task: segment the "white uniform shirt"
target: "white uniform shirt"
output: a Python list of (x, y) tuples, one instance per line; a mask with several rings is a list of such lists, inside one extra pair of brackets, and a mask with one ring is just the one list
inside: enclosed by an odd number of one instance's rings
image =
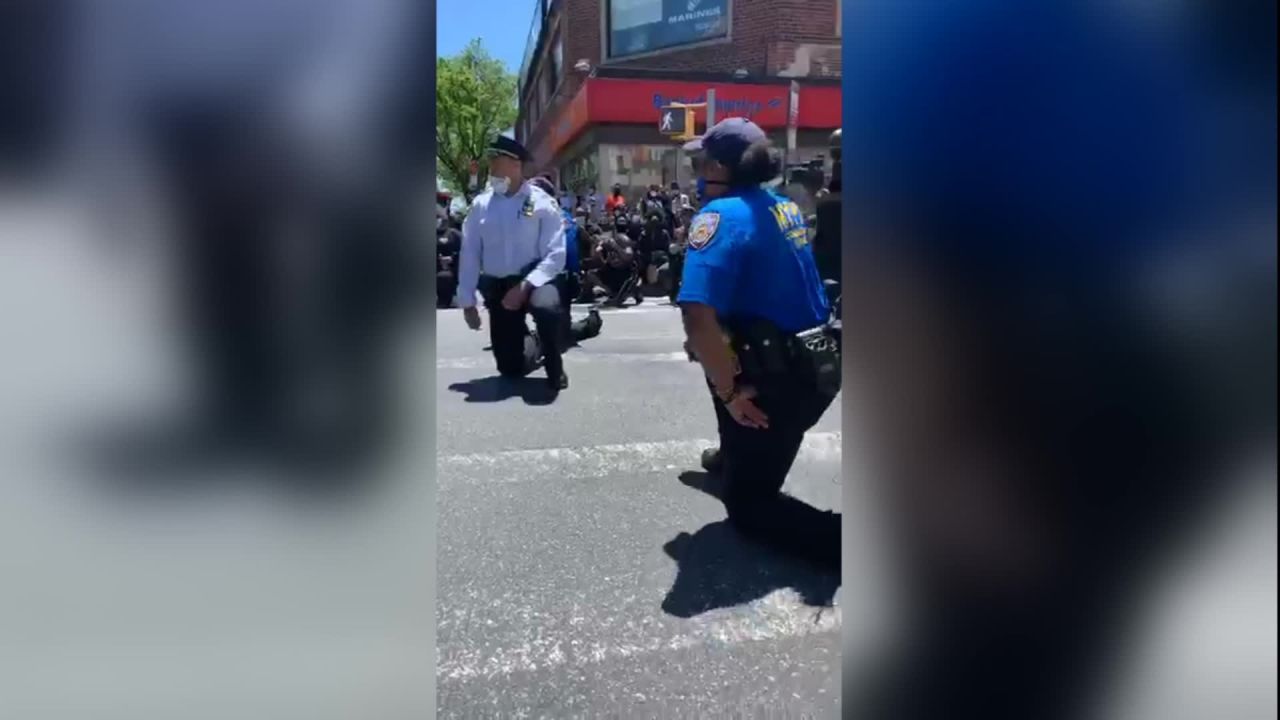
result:
[(458, 304), (463, 308), (475, 306), (480, 275), (505, 277), (521, 273), (531, 262), (540, 261), (524, 278), (535, 288), (540, 288), (564, 270), (566, 258), (564, 224), (556, 199), (526, 182), (514, 196), (497, 195), (490, 189), (476, 198), (463, 225), (459, 269)]

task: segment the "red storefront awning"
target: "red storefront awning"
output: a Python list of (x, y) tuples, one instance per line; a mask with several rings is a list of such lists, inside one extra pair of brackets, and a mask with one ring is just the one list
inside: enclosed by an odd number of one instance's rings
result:
[[(545, 162), (578, 136), (590, 124), (656, 124), (660, 107), (674, 103), (704, 103), (707, 89), (715, 89), (718, 118), (745, 115), (766, 130), (786, 128), (789, 86), (785, 83), (771, 84), (706, 83), (684, 81), (652, 80), (613, 78), (589, 78), (551, 124), (548, 134), (535, 153), (535, 160)], [(841, 90), (839, 85), (801, 85), (798, 126), (803, 129), (835, 129), (841, 126)], [(698, 125), (705, 124), (705, 110), (696, 110)]]

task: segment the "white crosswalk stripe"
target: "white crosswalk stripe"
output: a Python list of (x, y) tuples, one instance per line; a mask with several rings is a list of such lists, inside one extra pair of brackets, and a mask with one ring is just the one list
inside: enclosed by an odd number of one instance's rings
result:
[[(543, 627), (554, 626), (559, 619), (530, 617), (523, 624), (532, 629), (522, 645), (494, 650), (442, 647), (437, 669), (438, 678), (449, 681), (488, 680), (515, 673), (541, 671), (564, 666), (587, 666), (604, 662), (704, 646), (728, 647), (746, 643), (837, 633), (841, 630), (841, 611), (839, 606), (818, 608), (806, 605), (793, 590), (776, 591), (744, 607), (712, 612), (689, 620), (686, 631), (672, 635), (658, 632), (646, 623), (622, 623), (615, 627), (599, 629), (610, 639), (585, 641), (538, 631)], [(442, 621), (468, 623), (469, 608), (456, 608), (451, 611), (442, 608)]]
[[(656, 301), (652, 299), (641, 305), (629, 305), (622, 308), (604, 307), (596, 308), (601, 315), (607, 317), (613, 315), (634, 315), (663, 313), (673, 315), (679, 315), (679, 309), (665, 300)], [(588, 305), (573, 305), (570, 312), (576, 319), (586, 317), (592, 308)], [(445, 317), (460, 314), (460, 310), (456, 308), (438, 310), (438, 314)], [(481, 309), (481, 315), (487, 315), (487, 311)]]
[[(615, 363), (689, 363), (685, 352), (649, 353), (596, 353), (585, 351), (572, 351), (562, 355), (566, 364), (586, 364), (602, 362)], [(448, 358), (437, 360), (437, 369), (448, 370), (466, 370), (492, 368), (494, 361), (489, 355), (477, 357)]]
[[(438, 487), (443, 488), (453, 482), (483, 483), (514, 482), (550, 477), (569, 479), (603, 477), (623, 469), (632, 472), (660, 472), (688, 468), (691, 458), (697, 458), (703, 448), (714, 446), (716, 441), (708, 438), (675, 440), (662, 442), (640, 442), (579, 447), (542, 448), (441, 456), (438, 460)], [(796, 460), (797, 464), (814, 463), (834, 463), (833, 480), (838, 480), (841, 455), (841, 432), (812, 432), (807, 434)]]

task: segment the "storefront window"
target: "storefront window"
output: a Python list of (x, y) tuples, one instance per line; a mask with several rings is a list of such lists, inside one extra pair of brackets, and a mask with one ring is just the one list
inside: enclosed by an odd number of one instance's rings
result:
[(599, 174), (598, 155), (594, 153), (589, 153), (568, 162), (561, 168), (562, 181), (573, 193), (584, 193), (592, 186), (599, 188), (605, 186), (600, 183)]
[(683, 160), (683, 165), (677, 173), (677, 159), (681, 154), (676, 147), (665, 145), (601, 145), (600, 154), (605, 161), (606, 172), (600, 183), (606, 187), (618, 183), (630, 192), (638, 193), (652, 184), (657, 184), (665, 187), (677, 179), (683, 186), (691, 183), (692, 171), (687, 159)]
[(727, 37), (729, 33), (730, 0), (701, 0), (685, 3), (666, 3), (662, 0), (607, 0), (606, 57), (613, 59), (658, 51)]

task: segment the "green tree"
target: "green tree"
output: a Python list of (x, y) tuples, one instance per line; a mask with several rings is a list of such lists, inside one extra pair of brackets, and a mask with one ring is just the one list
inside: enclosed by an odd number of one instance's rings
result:
[(487, 178), (487, 171), (483, 162), (485, 151), (495, 135), (514, 125), (517, 114), (517, 85), (515, 75), (507, 71), (502, 62), (489, 55), (479, 39), (474, 39), (457, 56), (437, 58), (437, 153), (439, 173), (450, 187), (464, 189), (469, 200), (473, 193), (470, 189), (471, 164), (479, 163), (478, 182), (482, 188)]

